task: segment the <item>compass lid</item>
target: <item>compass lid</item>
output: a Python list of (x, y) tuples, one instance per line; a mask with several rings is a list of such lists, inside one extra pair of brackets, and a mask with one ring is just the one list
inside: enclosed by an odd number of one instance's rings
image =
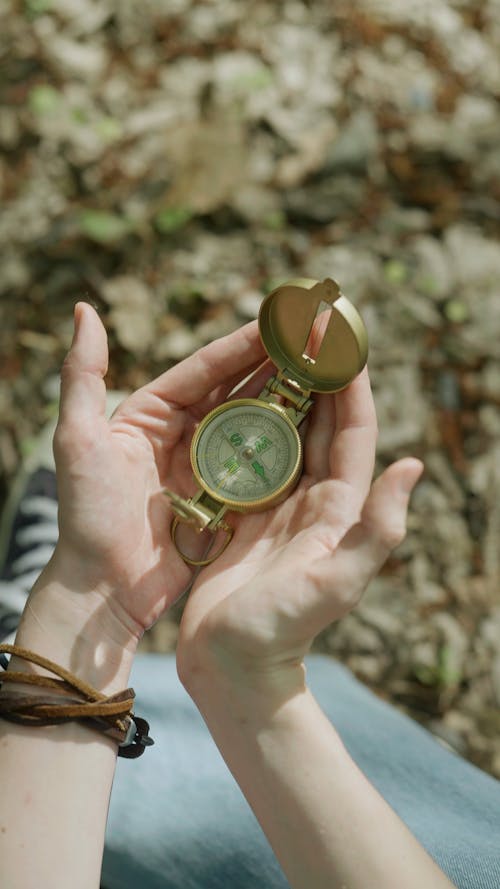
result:
[(259, 326), (260, 334), (268, 355), (286, 379), (302, 389), (318, 392), (334, 392), (346, 387), (359, 373), (365, 365), (368, 352), (368, 338), (362, 318), (351, 302), (341, 293), (339, 285), (332, 279), (328, 278), (321, 282), (311, 279), (294, 279), (278, 287), (263, 300), (259, 315)]

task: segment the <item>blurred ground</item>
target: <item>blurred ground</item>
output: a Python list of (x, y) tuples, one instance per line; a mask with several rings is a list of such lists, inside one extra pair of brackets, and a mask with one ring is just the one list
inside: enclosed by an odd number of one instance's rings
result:
[[(71, 338), (73, 304), (82, 297), (95, 303), (109, 331), (111, 354), (108, 386), (134, 389), (200, 345), (256, 316), (263, 293), (293, 275), (336, 278), (361, 312), (369, 329), (371, 373), (380, 419), (378, 470), (405, 453), (423, 458), (427, 471), (414, 496), (409, 536), (353, 614), (323, 634), (316, 646), (346, 662), (363, 681), (427, 726), (481, 767), (500, 778), (500, 366), (500, 245), (500, 0), (312, 2), (149, 0), (0, 0), (1, 106), (0, 447), (2, 496), (38, 429), (54, 410), (54, 379)], [(150, 632), (146, 645), (170, 649), (175, 645), (176, 619), (170, 616)]]

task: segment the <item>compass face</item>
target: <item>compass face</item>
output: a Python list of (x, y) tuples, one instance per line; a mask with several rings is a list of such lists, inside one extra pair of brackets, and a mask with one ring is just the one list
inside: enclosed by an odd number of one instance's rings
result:
[(196, 478), (205, 490), (234, 509), (265, 509), (281, 499), (282, 495), (295, 483), (301, 468), (302, 451), (300, 439), (294, 424), (282, 410), (257, 399), (240, 399), (222, 405), (207, 415), (200, 425), (193, 439), (191, 450), (191, 461)]

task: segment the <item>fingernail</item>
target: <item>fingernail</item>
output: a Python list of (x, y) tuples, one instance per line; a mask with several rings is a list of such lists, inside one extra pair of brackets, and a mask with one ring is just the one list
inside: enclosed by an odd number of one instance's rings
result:
[(71, 346), (72, 347), (76, 344), (81, 327), (82, 309), (82, 304), (79, 302), (74, 305), (74, 331)]

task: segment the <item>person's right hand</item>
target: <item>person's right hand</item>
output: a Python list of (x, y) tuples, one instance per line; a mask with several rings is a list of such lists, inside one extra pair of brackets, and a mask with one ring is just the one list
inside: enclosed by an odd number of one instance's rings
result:
[(184, 683), (198, 704), (203, 706), (217, 685), (236, 686), (237, 695), (258, 687), (260, 696), (303, 684), (302, 662), (315, 636), (329, 624), (342, 618), (357, 605), (366, 587), (405, 535), (407, 510), (410, 494), (423, 469), (421, 461), (408, 457), (390, 465), (372, 485), (377, 429), (376, 414), (366, 368), (347, 388), (334, 395), (318, 396), (305, 439), (305, 470), (295, 491), (281, 504), (265, 513), (230, 517), (237, 530), (227, 550), (197, 578), (183, 614), (177, 652), (179, 671)]

